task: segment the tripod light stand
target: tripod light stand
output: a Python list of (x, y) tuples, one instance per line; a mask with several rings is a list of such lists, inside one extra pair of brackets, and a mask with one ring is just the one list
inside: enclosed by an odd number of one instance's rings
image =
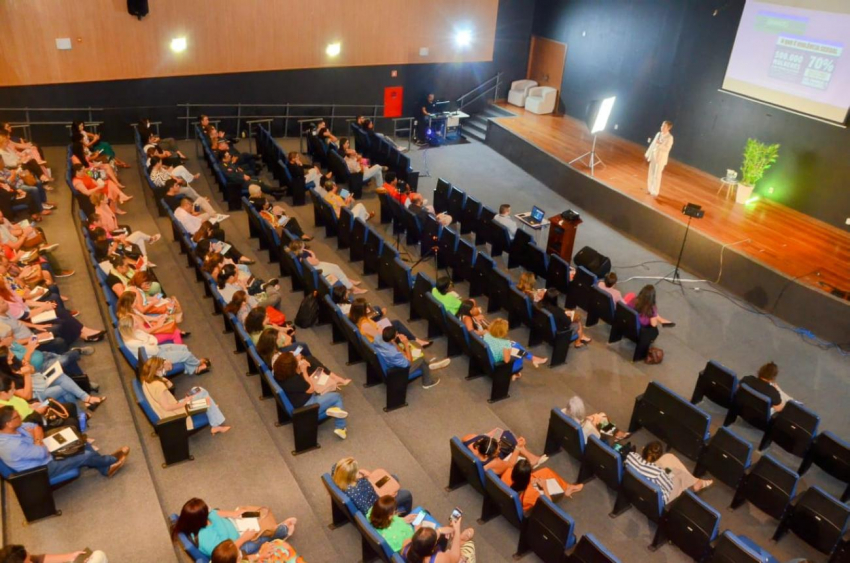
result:
[(597, 155), (595, 150), (597, 142), (597, 134), (605, 129), (616, 99), (616, 97), (610, 97), (600, 100), (594, 100), (588, 106), (586, 122), (593, 137), (593, 143), (590, 151), (583, 154), (569, 162), (569, 165), (580, 161), (590, 168), (590, 175), (594, 176), (595, 168), (598, 164), (604, 166), (604, 162)]
[(682, 286), (681, 277), (679, 271), (682, 258), (690, 228), (692, 219), (700, 219), (704, 217), (705, 211), (697, 204), (688, 203), (682, 208), (682, 213), (688, 217), (688, 221), (675, 268), (671, 275), (665, 276), (664, 280), (674, 284)]

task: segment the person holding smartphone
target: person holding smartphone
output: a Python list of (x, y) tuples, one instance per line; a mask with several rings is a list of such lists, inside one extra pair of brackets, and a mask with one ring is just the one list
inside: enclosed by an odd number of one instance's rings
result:
[(89, 549), (62, 554), (32, 554), (22, 545), (8, 545), (0, 549), (0, 563), (24, 563), (28, 562), (35, 563), (108, 563), (107, 555), (102, 551), (98, 550), (93, 551)]
[(440, 550), (440, 538), (443, 527), (439, 531), (429, 527), (419, 527), (414, 533), (410, 541), (401, 552), (407, 563), (476, 563), (475, 546), (472, 540), (475, 531), (470, 528), (462, 531), (462, 516), (457, 508), (450, 520), (449, 533), (445, 534), (448, 539), (448, 547), (445, 551)]

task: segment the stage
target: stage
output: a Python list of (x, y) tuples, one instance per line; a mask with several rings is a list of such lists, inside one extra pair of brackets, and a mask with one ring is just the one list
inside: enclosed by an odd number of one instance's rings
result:
[(705, 218), (693, 221), (682, 265), (689, 271), (718, 284), (762, 310), (838, 344), (850, 342), (850, 301), (831, 294), (850, 292), (850, 233), (764, 198), (744, 206), (718, 192), (720, 179), (671, 159), (664, 173), (660, 197), (654, 199), (646, 191), (647, 164), (643, 157), (644, 147), (607, 133), (599, 134), (596, 153), (606, 165), (596, 167), (594, 178), (585, 164), (566, 164), (591, 148), (592, 138), (584, 124), (568, 116), (537, 115), (503, 102), (498, 106), (516, 115), (489, 120), (486, 143), (564, 197), (609, 225), (675, 260), (680, 248), (687, 219), (681, 212), (684, 203), (696, 203), (705, 209)]

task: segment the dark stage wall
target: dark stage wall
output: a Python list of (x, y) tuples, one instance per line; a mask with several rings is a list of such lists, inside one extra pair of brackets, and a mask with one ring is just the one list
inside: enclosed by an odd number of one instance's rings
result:
[[(493, 62), (432, 64), (333, 68), (180, 77), (7, 88), (0, 88), (0, 107), (102, 107), (111, 109), (95, 115), (95, 119), (107, 122), (105, 136), (115, 142), (132, 141), (132, 131), (127, 124), (138, 120), (140, 113), (147, 113), (154, 121), (163, 121), (163, 136), (183, 137), (185, 129), (179, 119), (178, 103), (239, 103), (272, 104), (297, 103), (382, 104), (384, 87), (404, 86), (405, 115), (412, 115), (417, 104), (429, 90), (443, 98), (454, 100), (481, 82), (503, 70), (507, 81), (525, 77), (534, 6), (534, 0), (500, 0)], [(42, 143), (65, 143), (64, 129), (53, 126), (34, 131), (33, 136)], [(243, 115), (283, 113), (283, 108), (260, 110), (245, 107)], [(209, 107), (197, 112), (221, 115), (235, 113), (235, 109)], [(31, 116), (32, 120), (44, 121), (68, 118), (65, 114)], [(0, 112), (0, 119), (23, 120), (20, 113)], [(338, 120), (337, 131), (345, 130), (344, 120)], [(228, 131), (235, 130), (235, 123), (223, 124)], [(391, 77), (391, 70), (398, 70), (397, 78)], [(355, 113), (357, 108), (349, 108), (348, 112)], [(282, 121), (277, 126), (282, 133)]]
[(719, 92), (745, 0), (537, 0), (533, 33), (568, 44), (567, 59), (561, 94), (561, 110), (574, 117), (583, 117), (587, 101), (616, 94), (617, 98), (612, 121), (620, 126), (615, 133), (643, 145), (658, 129), (662, 119), (675, 120), (673, 158), (720, 176), (729, 168), (740, 169), (742, 149), (748, 136), (782, 144), (779, 161), (767, 174), (757, 188), (761, 194), (841, 228), (850, 213), (850, 131)]

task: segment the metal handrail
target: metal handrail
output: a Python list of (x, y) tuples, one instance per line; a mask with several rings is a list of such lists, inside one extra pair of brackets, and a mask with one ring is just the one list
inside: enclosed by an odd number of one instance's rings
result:
[[(24, 121), (13, 124), (13, 127), (22, 127), (25, 132), (25, 137), (32, 142), (32, 125), (47, 125), (51, 126), (62, 125), (68, 126), (68, 120), (60, 121), (31, 121), (30, 112), (47, 112), (70, 111), (88, 111), (88, 118), (87, 122), (94, 122), (93, 112), (100, 111), (104, 111), (104, 108), (98, 108), (90, 107), (69, 107), (47, 108), (39, 107), (35, 108), (29, 107), (1, 107), (0, 111), (7, 112), (24, 112)], [(97, 133), (97, 125), (104, 122), (98, 122), (94, 126)]]
[[(465, 105), (469, 105), (472, 101), (466, 101), (466, 98), (495, 80), (496, 82), (495, 86), (496, 90), (501, 84), (501, 78), (503, 73), (499, 71), (496, 75), (485, 81), (479, 84), (457, 99), (456, 103), (459, 109), (462, 109)], [(473, 101), (479, 99), (480, 95), (475, 97)], [(488, 92), (494, 88), (492, 87), (487, 89)]]

